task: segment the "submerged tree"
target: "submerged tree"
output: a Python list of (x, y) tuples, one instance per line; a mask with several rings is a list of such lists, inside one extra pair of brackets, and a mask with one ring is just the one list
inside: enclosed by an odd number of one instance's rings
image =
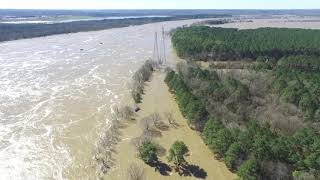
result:
[(172, 162), (177, 166), (179, 166), (187, 162), (186, 161), (184, 158), (184, 157), (189, 151), (188, 147), (186, 146), (184, 142), (180, 141), (175, 141), (173, 145), (171, 147), (169, 151), (168, 161), (171, 162)]
[(135, 73), (132, 78), (133, 78), (132, 86), (131, 89), (131, 93), (135, 103), (140, 103), (142, 99), (142, 95), (144, 90), (144, 83), (149, 80), (150, 80), (153, 70), (154, 72), (154, 67), (156, 66), (155, 62), (151, 61), (152, 60), (147, 60)]
[(155, 144), (151, 143), (153, 142), (148, 141), (143, 143), (142, 144), (139, 148), (138, 151), (139, 149), (139, 158), (143, 160), (145, 163), (150, 164), (156, 162), (158, 159), (156, 152), (157, 150)]

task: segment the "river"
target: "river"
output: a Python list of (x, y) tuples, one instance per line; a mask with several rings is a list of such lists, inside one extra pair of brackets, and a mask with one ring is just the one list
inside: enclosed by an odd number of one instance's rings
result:
[[(20, 180), (37, 179), (97, 179), (94, 175), (93, 154), (99, 136), (108, 123), (112, 106), (120, 104), (130, 99), (128, 84), (134, 71), (148, 58), (152, 57), (154, 42), (154, 31), (160, 31), (163, 25), (166, 31), (172, 28), (188, 24), (197, 20), (186, 20), (157, 23), (100, 31), (58, 35), (0, 43), (0, 179), (16, 179)], [(166, 49), (169, 63), (174, 64), (174, 56), (168, 36), (166, 42)]]

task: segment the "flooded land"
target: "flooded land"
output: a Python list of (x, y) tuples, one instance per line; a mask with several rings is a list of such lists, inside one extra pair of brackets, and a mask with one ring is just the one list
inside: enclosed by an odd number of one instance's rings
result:
[[(114, 156), (117, 165), (112, 170), (110, 174), (104, 179), (110, 179), (114, 180), (127, 178), (127, 170), (131, 163), (137, 163), (140, 167), (144, 169), (147, 179), (158, 179), (156, 180), (169, 179), (179, 180), (186, 179), (208, 179), (231, 180), (236, 178), (235, 174), (231, 173), (223, 162), (216, 159), (211, 151), (206, 146), (198, 133), (190, 128), (187, 123), (187, 120), (183, 117), (175, 100), (174, 95), (170, 93), (168, 88), (164, 81), (165, 73), (161, 72), (155, 72), (151, 81), (146, 83), (146, 89), (142, 104), (140, 105), (141, 109), (136, 118), (138, 122), (134, 123), (128, 123), (126, 128), (121, 131), (121, 137), (122, 141), (117, 145)], [(160, 132), (159, 136), (153, 140), (165, 150), (161, 153), (160, 160), (163, 164), (163, 166), (168, 166), (168, 170), (164, 172), (155, 171), (155, 168), (145, 164), (141, 160), (137, 158), (137, 150), (132, 144), (132, 140), (138, 137), (143, 133), (140, 127), (139, 128), (139, 120), (152, 114), (156, 113), (160, 115), (161, 120), (168, 124), (167, 114), (171, 114), (176, 124), (174, 127), (172, 125), (169, 129)], [(190, 165), (195, 168), (196, 173), (184, 175), (181, 176), (170, 167), (174, 164), (169, 164), (167, 158), (168, 154), (167, 151), (169, 150), (171, 145), (177, 140), (185, 142), (191, 152), (186, 159), (189, 164)]]
[[(0, 175), (0, 179), (9, 179), (13, 177), (17, 179), (76, 179), (93, 177), (93, 152), (100, 133), (104, 130), (108, 123), (112, 107), (128, 100), (130, 95), (128, 85), (132, 75), (144, 61), (152, 56), (154, 37), (154, 32), (161, 31), (162, 25), (166, 30), (194, 22), (193, 20), (175, 22), (166, 22), (101, 31), (59, 35), (0, 43)], [(172, 54), (168, 37), (166, 46), (169, 60), (172, 60)], [(174, 65), (174, 60), (168, 62)]]
[[(152, 57), (154, 45), (154, 33), (164, 28), (166, 32), (173, 28), (193, 23), (201, 20), (184, 20), (158, 23), (99, 31), (58, 35), (0, 43), (0, 179), (16, 179), (20, 180), (35, 179), (96, 179), (93, 155), (96, 143), (100, 135), (108, 126), (112, 107), (122, 104), (132, 104), (130, 96), (129, 83), (133, 74), (146, 59)], [(200, 167), (207, 173), (207, 179), (232, 179), (236, 176), (230, 172), (223, 163), (215, 159), (211, 152), (205, 146), (198, 134), (189, 128), (180, 113), (172, 95), (168, 91), (166, 86), (163, 82), (164, 74), (156, 74), (153, 80), (147, 84), (145, 98), (138, 116), (141, 117), (152, 111), (157, 111), (161, 114), (170, 111), (181, 126), (177, 129), (172, 129), (166, 132), (157, 140), (167, 150), (174, 140), (183, 140), (190, 148), (191, 155), (186, 159), (191, 163)], [(220, 25), (222, 27), (249, 28), (266, 27), (280, 27), (320, 29), (320, 20), (308, 20), (296, 17), (292, 19), (253, 19), (249, 22), (239, 22)], [(108, 179), (123, 179), (124, 175), (122, 170), (126, 168), (128, 159), (134, 158), (133, 148), (127, 141), (139, 133), (134, 124), (122, 132), (123, 141), (116, 148), (128, 148), (127, 151), (120, 151), (116, 156), (116, 164)], [(165, 40), (168, 63), (169, 66), (174, 66), (176, 62), (175, 54), (171, 48), (170, 37)], [(167, 177), (161, 176), (148, 167), (144, 165), (147, 175), (155, 179), (181, 179), (177, 174)], [(165, 161), (165, 156), (160, 158)], [(193, 179), (192, 176), (185, 179)]]

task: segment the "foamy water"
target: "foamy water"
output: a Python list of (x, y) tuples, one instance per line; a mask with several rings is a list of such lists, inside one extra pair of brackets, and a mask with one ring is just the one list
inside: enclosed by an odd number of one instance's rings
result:
[[(134, 71), (148, 58), (152, 56), (154, 36), (154, 31), (160, 31), (163, 24), (166, 30), (193, 22), (194, 20), (171, 22), (160, 23), (101, 31), (60, 35), (0, 43), (0, 179), (95, 179), (92, 161), (94, 146), (98, 139), (99, 135), (108, 122), (112, 106), (128, 100), (129, 94), (128, 84)], [(172, 59), (173, 54), (170, 47), (168, 38), (167, 45), (168, 59)], [(173, 64), (173, 60), (168, 62)]]

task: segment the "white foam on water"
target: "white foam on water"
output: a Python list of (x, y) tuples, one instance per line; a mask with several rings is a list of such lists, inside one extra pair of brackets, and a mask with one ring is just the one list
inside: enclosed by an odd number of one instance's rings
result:
[(83, 41), (83, 43), (88, 43), (92, 41), (94, 39), (91, 37), (89, 37), (89, 39)]
[[(136, 71), (143, 61), (152, 55), (154, 29), (161, 29), (162, 23), (113, 29), (101, 31), (59, 35), (0, 43), (0, 179), (16, 179), (20, 180), (31, 179), (96, 179), (85, 174), (79, 178), (79, 174), (84, 170), (78, 167), (90, 166), (80, 159), (92, 160), (92, 154), (83, 154), (79, 149), (85, 142), (87, 147), (93, 147), (97, 139), (89, 139), (97, 133), (101, 133), (103, 127), (108, 125), (110, 112), (113, 112), (113, 107), (118, 106), (125, 96), (131, 95), (125, 85), (131, 80), (132, 73)], [(186, 23), (170, 22), (172, 27)]]

